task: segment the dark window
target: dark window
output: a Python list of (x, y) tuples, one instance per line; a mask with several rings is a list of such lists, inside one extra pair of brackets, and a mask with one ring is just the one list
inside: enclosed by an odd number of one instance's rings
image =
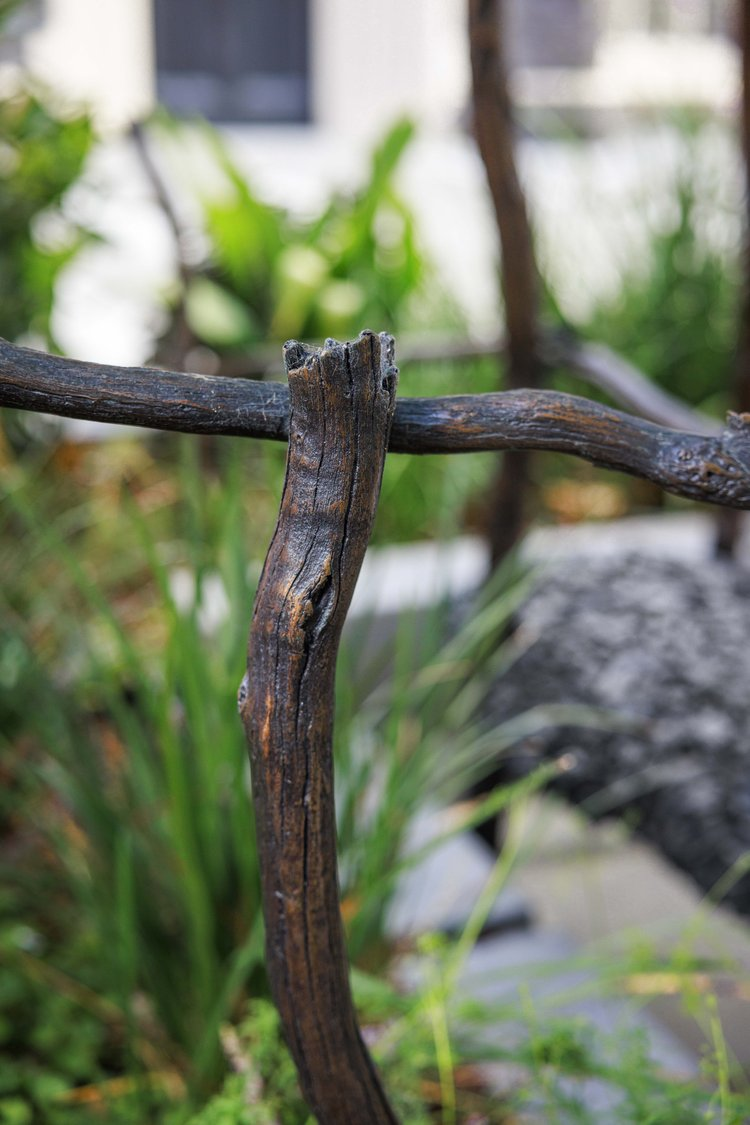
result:
[(308, 0), (154, 0), (158, 100), (176, 113), (197, 113), (217, 121), (291, 122), (308, 120)]

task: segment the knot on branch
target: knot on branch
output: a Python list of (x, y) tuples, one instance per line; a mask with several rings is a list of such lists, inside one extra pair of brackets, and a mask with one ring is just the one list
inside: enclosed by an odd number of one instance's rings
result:
[(750, 509), (750, 414), (728, 413), (725, 427), (719, 437), (714, 439), (693, 437), (679, 442), (670, 442), (667, 448), (667, 472), (673, 474), (680, 487), (670, 489), (685, 496), (740, 509)]
[(750, 413), (741, 413), (729, 412), (727, 416), (726, 427), (724, 432), (725, 438), (728, 442), (738, 443), (744, 446), (744, 457), (750, 456)]

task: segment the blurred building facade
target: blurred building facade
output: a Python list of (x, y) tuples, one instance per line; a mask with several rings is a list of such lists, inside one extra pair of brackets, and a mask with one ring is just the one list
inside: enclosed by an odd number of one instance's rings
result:
[[(465, 0), (379, 0), (365, 5), (340, 0), (31, 0), (32, 20), (18, 25), (24, 64), (52, 87), (92, 107), (104, 126), (118, 126), (146, 115), (158, 99), (177, 112), (197, 113), (215, 120), (268, 124), (311, 124), (336, 131), (375, 134), (397, 115), (407, 111), (425, 124), (443, 128), (460, 120), (467, 100), (468, 72), (465, 44)], [(511, 0), (508, 11), (512, 56), (522, 68), (583, 68), (591, 65), (602, 42), (613, 36), (647, 32), (699, 37), (726, 36), (730, 29), (733, 0)]]

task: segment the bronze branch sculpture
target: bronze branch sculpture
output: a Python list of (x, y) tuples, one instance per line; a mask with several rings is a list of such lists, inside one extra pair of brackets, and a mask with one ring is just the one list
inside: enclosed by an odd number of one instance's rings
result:
[(484, 450), (557, 450), (647, 479), (678, 495), (736, 509), (750, 509), (750, 414), (730, 415), (724, 431), (716, 436), (671, 430), (578, 397), (541, 390), (514, 390), (492, 394), (397, 400), (393, 339), (366, 331), (350, 344), (327, 341), (322, 350), (291, 342), (284, 348), (289, 385), (83, 363), (0, 343), (0, 406), (200, 434), (228, 434), (288, 441), (287, 471), (278, 521), (259, 586), (250, 633), (247, 672), (239, 692), (252, 766), (270, 982), (306, 1100), (324, 1125), (383, 1125), (396, 1120), (359, 1031), (348, 982), (348, 966), (338, 900), (332, 746), (334, 671), (339, 637), (374, 520), (386, 452), (453, 453)]
[(266, 958), (270, 983), (306, 1100), (320, 1121), (337, 1125), (354, 1122), (393, 1123), (395, 1119), (360, 1034), (350, 991), (346, 950), (339, 906), (332, 747), (335, 664), (340, 635), (374, 521), (397, 389), (391, 337), (366, 333), (350, 345), (328, 341), (322, 352), (293, 343), (285, 347), (291, 407), (287, 471), (278, 520), (258, 588), (250, 632), (247, 674), (240, 689), (240, 706), (250, 751), (266, 933)]
[[(389, 452), (413, 454), (543, 450), (570, 453), (596, 464), (650, 480), (676, 495), (738, 509), (749, 507), (750, 440), (747, 414), (730, 414), (724, 431), (691, 433), (655, 424), (577, 396), (546, 390), (513, 391), (431, 398), (403, 398), (397, 401), (388, 444)], [(83, 419), (199, 434), (231, 435), (286, 441), (289, 433), (290, 388), (280, 383), (95, 364), (50, 355), (0, 341), (0, 406)]]

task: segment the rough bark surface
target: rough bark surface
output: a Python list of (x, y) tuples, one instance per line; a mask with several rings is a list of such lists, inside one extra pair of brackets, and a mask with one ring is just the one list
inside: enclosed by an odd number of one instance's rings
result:
[(750, 414), (729, 414), (725, 430), (718, 438), (669, 430), (578, 397), (550, 391), (511, 391), (502, 393), (428, 400), (400, 399), (392, 434), (391, 449), (440, 453), (497, 449), (537, 449), (569, 453), (601, 466), (643, 477), (680, 496), (743, 509), (750, 506)]
[[(567, 768), (553, 787), (593, 817), (622, 817), (706, 892), (712, 891), (737, 861), (750, 852), (750, 660), (747, 643), (750, 632), (750, 571), (708, 559), (701, 567), (671, 559), (634, 554), (601, 558), (578, 556), (545, 570), (520, 615), (513, 643), (519, 656), (492, 688), (486, 707), (487, 720), (494, 724), (537, 704), (582, 704), (633, 719), (632, 730), (555, 727), (525, 741), (503, 760), (504, 776), (523, 774), (543, 759), (565, 755)], [(724, 901), (750, 916), (750, 875), (741, 872), (724, 886)]]
[(240, 691), (240, 707), (249, 742), (262, 878), (268, 969), (273, 994), (306, 1100), (322, 1125), (378, 1125), (396, 1122), (359, 1031), (349, 985), (347, 957), (340, 914), (333, 782), (332, 737), (335, 664), (339, 638), (374, 519), (394, 405), (397, 374), (393, 364), (393, 340), (364, 332), (356, 342), (342, 345), (330, 340), (321, 351), (290, 343), (285, 350), (291, 400), (289, 453), (280, 514), (258, 589), (249, 639), (248, 671)]
[[(388, 445), (391, 453), (454, 453), (499, 450), (549, 450), (569, 453), (594, 463), (645, 478), (678, 495), (730, 507), (750, 508), (750, 414), (731, 414), (723, 432), (717, 436), (681, 432), (662, 427), (576, 396), (541, 390), (522, 390), (480, 395), (398, 400)], [(120, 368), (66, 359), (0, 342), (0, 405), (106, 422), (130, 424), (190, 433), (235, 435), (286, 441), (290, 431), (290, 388), (281, 384), (194, 375), (143, 368)]]

